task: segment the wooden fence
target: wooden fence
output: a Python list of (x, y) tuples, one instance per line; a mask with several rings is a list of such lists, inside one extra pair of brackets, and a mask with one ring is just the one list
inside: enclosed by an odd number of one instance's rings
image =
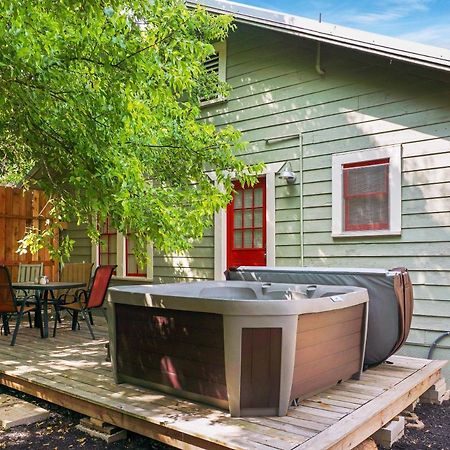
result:
[(21, 255), (17, 254), (18, 240), (23, 238), (26, 227), (33, 226), (39, 228), (43, 227), (48, 213), (47, 201), (43, 192), (36, 190), (30, 190), (26, 191), (16, 188), (0, 187), (0, 264), (4, 264), (10, 269), (13, 281), (17, 280), (19, 263), (25, 263), (40, 262), (44, 263), (44, 273), (52, 280), (57, 280), (58, 274), (58, 265), (50, 259), (48, 250), (44, 249), (39, 251), (36, 255), (27, 254)]

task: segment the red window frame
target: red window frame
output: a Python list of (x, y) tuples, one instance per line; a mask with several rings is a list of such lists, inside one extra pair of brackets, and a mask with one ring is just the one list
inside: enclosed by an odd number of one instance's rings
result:
[(145, 277), (146, 279), (147, 275), (146, 266), (145, 267), (145, 272), (139, 272), (139, 266), (140, 265), (136, 264), (137, 270), (137, 272), (130, 273), (129, 270), (129, 256), (133, 256), (134, 258), (134, 253), (130, 252), (129, 251), (129, 241), (128, 234), (125, 241), (125, 272), (126, 276), (133, 277)]
[[(117, 264), (117, 231), (110, 228), (110, 222), (108, 218), (107, 218), (100, 234), (100, 239), (105, 243), (104, 245), (100, 243), (98, 247), (98, 259), (100, 265), (110, 265)], [(111, 239), (115, 239), (116, 243), (116, 253), (110, 251), (111, 247)], [(102, 261), (104, 256), (106, 256), (106, 262)], [(104, 248), (107, 251), (103, 251)]]
[[(387, 198), (388, 203), (389, 201), (389, 170), (390, 158), (385, 158), (381, 159), (344, 164), (342, 165), (343, 175), (343, 191), (344, 213), (344, 231), (351, 231), (382, 230), (389, 230), (389, 221), (386, 222), (359, 224), (355, 225), (350, 223), (350, 209), (348, 205), (348, 200), (357, 198), (378, 197), (382, 196)], [(386, 166), (385, 174), (384, 191), (375, 191), (356, 194), (349, 194), (348, 189), (348, 183), (349, 169), (371, 166), (377, 166), (382, 165)]]

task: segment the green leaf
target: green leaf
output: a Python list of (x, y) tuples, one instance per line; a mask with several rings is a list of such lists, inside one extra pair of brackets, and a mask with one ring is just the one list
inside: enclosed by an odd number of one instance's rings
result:
[[(51, 220), (43, 230), (29, 229), (20, 244), (20, 251), (35, 252), (44, 245), (51, 248), (62, 221), (87, 225), (89, 236), (95, 243), (98, 239), (97, 218), (101, 223), (109, 216), (112, 226), (122, 233), (130, 233), (141, 256), (148, 242), (165, 251), (182, 251), (202, 236), (204, 228), (212, 223), (213, 214), (230, 201), (232, 188), (230, 173), (234, 172), (241, 181), (252, 184), (261, 165), (249, 167), (236, 157), (245, 147), (238, 132), (230, 127), (218, 130), (211, 124), (200, 121), (199, 92), (226, 92), (230, 88), (207, 74), (203, 65), (213, 50), (212, 43), (225, 39), (232, 27), (232, 17), (210, 15), (203, 8), (187, 9), (183, 0), (126, 1), (110, 0), (105, 7), (101, 3), (76, 0), (30, 0), (26, 1), (3, 0), (1, 4), (0, 27), (0, 181), (19, 180), (31, 172), (32, 183), (45, 190), (51, 206)], [(60, 242), (59, 252), (51, 250), (52, 257), (68, 258), (73, 244), (65, 238)], [(214, 185), (205, 172), (216, 171), (219, 183)]]

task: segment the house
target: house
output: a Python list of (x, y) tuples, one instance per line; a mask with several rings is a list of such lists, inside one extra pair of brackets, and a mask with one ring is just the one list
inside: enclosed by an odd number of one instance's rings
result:
[[(163, 282), (178, 280), (220, 279), (228, 265), (252, 264), (286, 266), (408, 267), (414, 284), (415, 308), (412, 329), (403, 354), (426, 358), (431, 343), (450, 328), (450, 51), (340, 27), (225, 1), (203, 0), (202, 4), (213, 13), (233, 13), (238, 28), (218, 48), (213, 67), (233, 87), (229, 97), (205, 102), (202, 118), (219, 126), (232, 124), (250, 144), (241, 156), (248, 162), (265, 161), (266, 168), (257, 185), (246, 189), (238, 186), (233, 204), (216, 216), (214, 230), (207, 231), (203, 240), (186, 255), (154, 255), (153, 265), (141, 273), (134, 266), (132, 253), (125, 237), (116, 235), (106, 228), (103, 237), (109, 242), (106, 250), (92, 250), (83, 230), (68, 228), (76, 243), (73, 261), (89, 259), (118, 262), (118, 279)], [(449, 336), (439, 342), (433, 357), (450, 359), (450, 340)]]

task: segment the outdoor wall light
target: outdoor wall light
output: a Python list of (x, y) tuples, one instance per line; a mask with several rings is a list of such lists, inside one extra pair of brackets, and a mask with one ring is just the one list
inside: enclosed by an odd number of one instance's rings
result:
[(294, 172), (292, 171), (291, 164), (290, 162), (287, 162), (282, 172), (280, 173), (279, 178), (286, 181), (288, 185), (289, 184), (293, 184), (296, 180), (296, 176)]

